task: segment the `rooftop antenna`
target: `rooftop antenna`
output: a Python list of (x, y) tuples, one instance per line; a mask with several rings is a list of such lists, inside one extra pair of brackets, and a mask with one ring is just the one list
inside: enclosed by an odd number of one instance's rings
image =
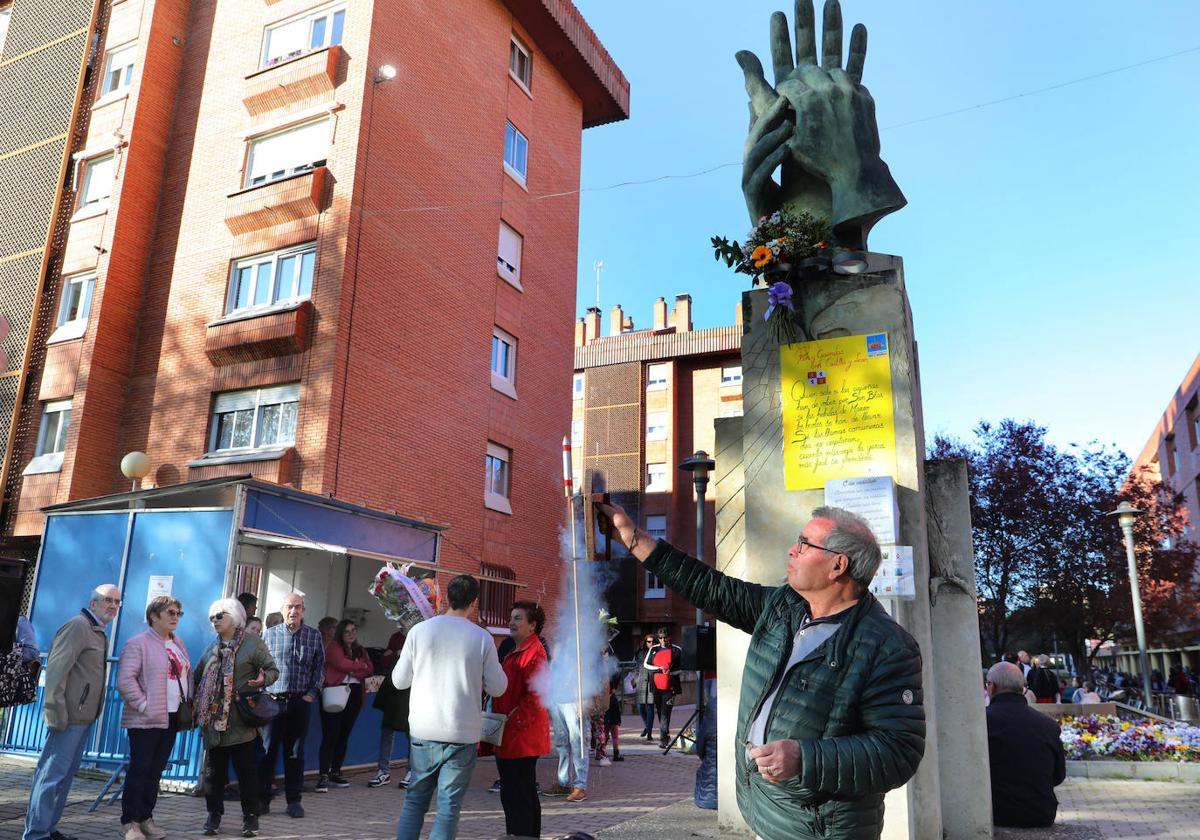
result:
[(605, 265), (601, 259), (595, 262), (593, 267), (596, 274), (596, 308), (600, 309), (600, 293), (601, 273)]

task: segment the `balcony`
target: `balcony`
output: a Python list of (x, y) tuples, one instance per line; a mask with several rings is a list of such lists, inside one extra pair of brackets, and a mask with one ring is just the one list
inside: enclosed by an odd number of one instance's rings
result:
[(226, 225), (235, 236), (317, 215), (324, 209), (327, 198), (328, 171), (322, 164), (309, 171), (260, 185), (249, 187), (230, 194), (225, 216)]
[(246, 88), (243, 103), (251, 115), (258, 116), (280, 109), (300, 105), (311, 105), (327, 100), (336, 86), (342, 49), (335, 45), (317, 51), (281, 60), (246, 77)]
[(214, 365), (221, 366), (253, 361), (299, 353), (307, 349), (309, 332), (313, 309), (311, 301), (304, 300), (286, 307), (260, 312), (251, 311), (230, 316), (208, 324), (206, 330), (205, 353)]
[(236, 476), (248, 474), (255, 478), (279, 484), (288, 484), (292, 479), (298, 456), (294, 447), (288, 447), (254, 450), (227, 456), (206, 456), (189, 462), (187, 480), (194, 481), (229, 476)]

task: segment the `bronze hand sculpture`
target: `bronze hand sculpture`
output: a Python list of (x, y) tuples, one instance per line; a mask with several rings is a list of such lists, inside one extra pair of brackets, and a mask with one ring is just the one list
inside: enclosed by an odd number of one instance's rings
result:
[[(877, 220), (907, 204), (881, 155), (873, 98), (861, 82), (867, 47), (867, 30), (860, 23), (852, 30), (848, 63), (842, 70), (842, 18), (839, 0), (825, 0), (821, 65), (817, 64), (816, 35), (812, 0), (795, 0), (795, 53), (793, 60), (786, 16), (778, 11), (771, 17), (771, 48), (776, 86), (767, 85), (760, 60), (751, 52), (741, 51), (735, 56), (744, 73), (751, 118), (744, 156), (743, 190), (752, 223), (782, 207), (829, 219), (839, 246), (865, 250), (868, 233)], [(781, 169), (778, 184), (771, 177), (776, 169)]]

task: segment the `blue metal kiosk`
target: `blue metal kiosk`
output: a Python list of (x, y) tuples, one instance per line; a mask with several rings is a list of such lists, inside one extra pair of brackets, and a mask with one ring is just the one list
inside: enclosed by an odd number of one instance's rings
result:
[[(258, 596), (260, 617), (277, 608), (286, 593), (300, 590), (306, 597), (306, 622), (315, 625), (322, 616), (351, 617), (360, 624), (360, 642), (368, 647), (383, 647), (394, 629), (366, 589), (382, 563), (411, 563), (435, 570), (442, 526), (244, 477), (212, 479), (48, 506), (35, 579), (31, 616), (44, 656), (58, 627), (87, 603), (94, 586), (113, 582), (123, 591), (123, 608), (108, 629), (110, 663), (106, 701), (84, 760), (100, 766), (118, 765), (128, 758), (128, 741), (120, 723), (122, 702), (115, 688), (116, 660), (126, 640), (145, 629), (144, 608), (151, 595), (168, 591), (185, 605), (178, 633), (194, 661), (214, 638), (206, 611), (211, 601), (249, 591)], [(0, 752), (37, 756), (46, 739), (40, 686), (36, 702), (10, 710), (0, 734)], [(347, 766), (373, 764), (378, 756), (380, 716), (367, 698), (349, 743)], [(199, 779), (201, 741), (197, 730), (178, 739), (166, 779), (191, 783)], [(314, 713), (306, 751), (307, 769), (316, 769), (321, 734), (319, 716)], [(408, 746), (399, 744), (395, 757), (402, 757)]]

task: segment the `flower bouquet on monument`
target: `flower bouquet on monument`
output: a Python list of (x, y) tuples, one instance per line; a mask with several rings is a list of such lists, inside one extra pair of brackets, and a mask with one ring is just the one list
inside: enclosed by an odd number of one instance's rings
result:
[(369, 591), (379, 603), (386, 618), (397, 623), (403, 632), (407, 633), (417, 624), (438, 614), (440, 595), (433, 572), (406, 565), (399, 567), (388, 565), (381, 568), (369, 586)]
[(721, 260), (736, 272), (751, 275), (757, 285), (768, 287), (769, 305), (764, 316), (773, 338), (783, 345), (796, 341), (793, 293), (806, 272), (828, 268), (830, 264), (826, 243), (834, 241), (827, 221), (805, 213), (783, 209), (762, 217), (747, 235), (744, 243), (717, 236), (711, 238), (715, 259)]

